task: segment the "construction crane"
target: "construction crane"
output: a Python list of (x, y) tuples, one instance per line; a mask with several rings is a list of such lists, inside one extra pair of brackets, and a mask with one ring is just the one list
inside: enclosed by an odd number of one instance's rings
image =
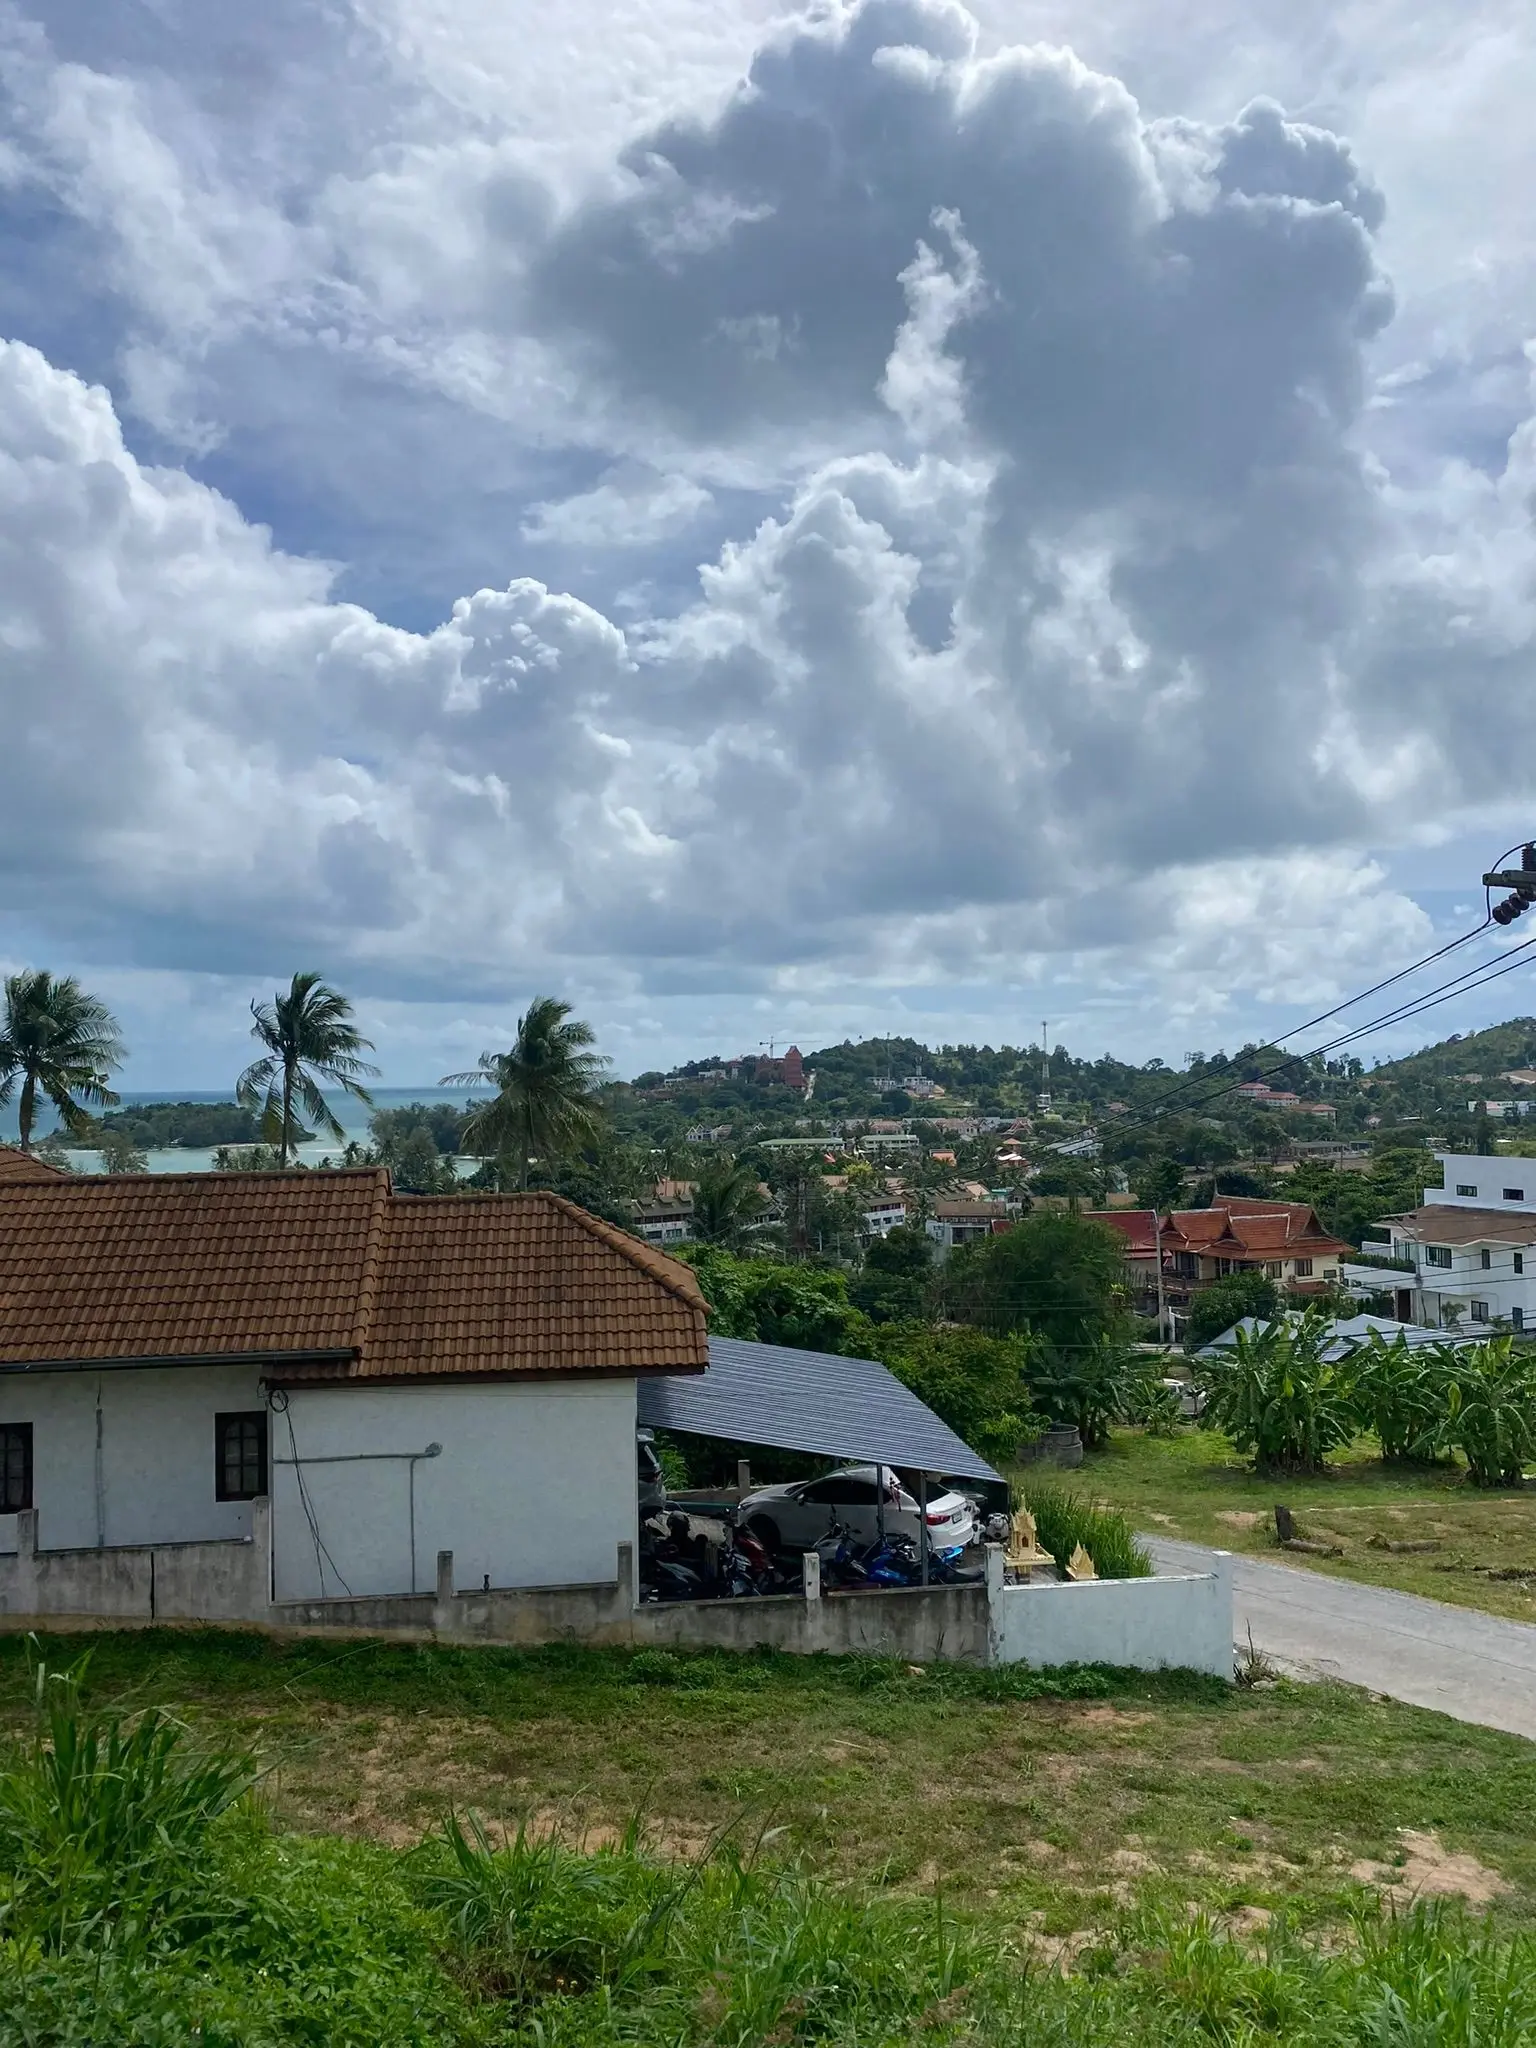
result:
[(773, 1036), (768, 1040), (758, 1042), (760, 1049), (766, 1049), (771, 1060), (775, 1057), (777, 1044), (781, 1042), (788, 1042), (789, 1033), (781, 1033)]

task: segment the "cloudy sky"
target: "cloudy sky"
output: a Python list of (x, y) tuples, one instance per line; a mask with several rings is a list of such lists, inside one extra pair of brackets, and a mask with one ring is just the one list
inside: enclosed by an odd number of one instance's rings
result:
[[(0, 0), (0, 962), (80, 972), (125, 1018), (139, 1087), (221, 1087), (241, 1059), (248, 997), (311, 965), (353, 992), (391, 1082), (425, 1081), (506, 1036), (530, 993), (563, 993), (595, 1021), (620, 1070), (785, 1037), (1035, 1038), (1167, 1060), (1292, 1023), (1476, 921), (1484, 861), (1536, 828), (1533, 342), (1536, 331), (1536, 22), (1526, 0), (971, 0), (868, 0), (791, 15), (758, 0), (264, 0)], [(1519, 974), (1410, 1032), (1410, 1042), (1536, 1006)]]

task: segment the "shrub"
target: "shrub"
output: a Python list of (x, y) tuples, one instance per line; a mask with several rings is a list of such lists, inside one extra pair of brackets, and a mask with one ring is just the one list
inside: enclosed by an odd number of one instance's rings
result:
[(1063, 1353), (1043, 1344), (1029, 1370), (1030, 1388), (1038, 1408), (1058, 1423), (1077, 1427), (1086, 1448), (1100, 1448), (1107, 1442), (1110, 1424), (1120, 1420), (1147, 1421), (1157, 1417), (1160, 1386), (1157, 1370), (1147, 1357), (1116, 1336), (1108, 1336)]
[(1484, 1487), (1519, 1486), (1525, 1463), (1536, 1457), (1536, 1358), (1506, 1337), (1478, 1346), (1436, 1348), (1445, 1377), (1445, 1414), (1442, 1442), (1463, 1452), (1473, 1484)]
[(1401, 1335), (1389, 1343), (1377, 1333), (1353, 1357), (1357, 1421), (1377, 1435), (1384, 1459), (1390, 1462), (1426, 1461), (1444, 1454), (1450, 1382), (1447, 1346), (1409, 1347)]
[(1031, 1484), (1020, 1491), (1019, 1500), (1035, 1517), (1038, 1541), (1063, 1570), (1079, 1543), (1088, 1552), (1099, 1578), (1116, 1579), (1144, 1577), (1153, 1574), (1149, 1555), (1136, 1541), (1130, 1523), (1122, 1513), (1066, 1488), (1046, 1484)]
[(1038, 1348), (1023, 1334), (1000, 1337), (966, 1327), (936, 1328), (928, 1324), (908, 1322), (873, 1328), (871, 1350), (964, 1441), (989, 1460), (1013, 1458), (1021, 1444), (1034, 1440), (1045, 1429), (1044, 1417), (1031, 1412), (1030, 1378)]
[(1328, 1453), (1348, 1443), (1358, 1431), (1354, 1358), (1331, 1362), (1322, 1356), (1331, 1332), (1326, 1320), (1310, 1315), (1299, 1322), (1278, 1319), (1257, 1330), (1238, 1330), (1232, 1343), (1201, 1361), (1208, 1399), (1201, 1426), (1221, 1432), (1265, 1475), (1319, 1473)]
[(153, 1707), (133, 1718), (88, 1712), (80, 1700), (88, 1657), (62, 1673), (35, 1665), (35, 1727), (31, 1739), (0, 1776), (0, 1867), (7, 1889), (5, 1924), (56, 1947), (89, 1928), (122, 1943), (149, 1936), (191, 1913), (206, 1911), (206, 1889), (198, 1873), (216, 1823), (244, 1798), (256, 1780), (255, 1764), (249, 1755), (200, 1751), (183, 1725)]
[(1196, 1295), (1190, 1307), (1185, 1338), (1187, 1347), (1192, 1349), (1213, 1341), (1249, 1315), (1262, 1320), (1273, 1318), (1280, 1309), (1280, 1292), (1275, 1282), (1255, 1267), (1229, 1275)]

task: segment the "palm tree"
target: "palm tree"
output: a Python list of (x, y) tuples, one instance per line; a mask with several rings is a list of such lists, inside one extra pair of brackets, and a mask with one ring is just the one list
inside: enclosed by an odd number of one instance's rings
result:
[(441, 1086), (493, 1086), (495, 1095), (471, 1107), (462, 1136), (466, 1150), (482, 1156), (518, 1162), (518, 1183), (526, 1190), (534, 1159), (569, 1152), (593, 1137), (600, 1128), (601, 1112), (595, 1096), (610, 1063), (594, 1051), (595, 1035), (590, 1024), (570, 1018), (571, 1005), (552, 997), (538, 997), (519, 1020), (515, 1042), (507, 1053), (482, 1052), (474, 1070), (444, 1077)]
[(20, 1149), (30, 1152), (39, 1091), (51, 1101), (66, 1126), (74, 1132), (86, 1118), (82, 1103), (111, 1106), (120, 1100), (108, 1085), (110, 1074), (123, 1063), (124, 1047), (117, 1022), (103, 1003), (83, 991), (75, 977), (56, 978), (45, 969), (8, 976), (4, 985), (4, 1018), (0, 1028), (0, 1107), (9, 1102), (19, 1081), (18, 1117)]
[(696, 1181), (693, 1196), (693, 1233), (699, 1240), (730, 1249), (738, 1247), (746, 1238), (766, 1207), (756, 1174), (729, 1156), (706, 1161)]
[(361, 1077), (376, 1076), (379, 1070), (359, 1057), (373, 1046), (351, 1023), (352, 1004), (313, 973), (296, 973), (286, 994), (278, 993), (271, 1003), (252, 1001), (253, 1035), (268, 1050), (242, 1073), (236, 1085), (236, 1100), (245, 1108), (261, 1107), (263, 1137), (277, 1147), (279, 1168), (287, 1166), (297, 1127), (295, 1100), (312, 1122), (339, 1143), (347, 1134), (325, 1100), (318, 1082), (326, 1081), (369, 1105), (372, 1101)]

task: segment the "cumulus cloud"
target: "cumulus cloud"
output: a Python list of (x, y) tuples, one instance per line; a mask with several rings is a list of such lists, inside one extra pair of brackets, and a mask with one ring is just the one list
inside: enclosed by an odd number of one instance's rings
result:
[[(990, 986), (1098, 976), (1128, 1004), (1197, 981), (1259, 1001), (1308, 1000), (1425, 936), (1424, 917), (1366, 854), (1531, 786), (1518, 749), (1491, 758), (1465, 701), (1512, 713), (1533, 678), (1532, 430), (1522, 427), (1494, 465), (1465, 458), (1399, 478), (1371, 450), (1372, 353), (1392, 321), (1381, 189), (1345, 139), (1263, 97), (1219, 118), (1145, 109), (1123, 84), (1062, 49), (1000, 47), (952, 0), (868, 0), (774, 34), (734, 93), (654, 121), (573, 204), (522, 139), (485, 126), (457, 140), (383, 86), (297, 155), (305, 181), (285, 192), (269, 146), (293, 97), (274, 86), (268, 126), (233, 123), (239, 159), (268, 169), (232, 200), (224, 128), (199, 69), (180, 93), (210, 147), (200, 166), (165, 142), (163, 91), (125, 59), (113, 76), (17, 31), (8, 78), (30, 111), (17, 187), (43, 179), (117, 256), (117, 292), (135, 308), (92, 384), (57, 346), (0, 348), (0, 673), (21, 741), (0, 758), (0, 849), (14, 918), (149, 966), (245, 973), (300, 945), (405, 996), (493, 995), (536, 979), (621, 992), (835, 991)], [(222, 471), (153, 463), (134, 431), (143, 420), (220, 440)], [(388, 522), (397, 577), (368, 605), (344, 601), (366, 521)], [(359, 19), (373, 65), (428, 12), (378, 7)]]

